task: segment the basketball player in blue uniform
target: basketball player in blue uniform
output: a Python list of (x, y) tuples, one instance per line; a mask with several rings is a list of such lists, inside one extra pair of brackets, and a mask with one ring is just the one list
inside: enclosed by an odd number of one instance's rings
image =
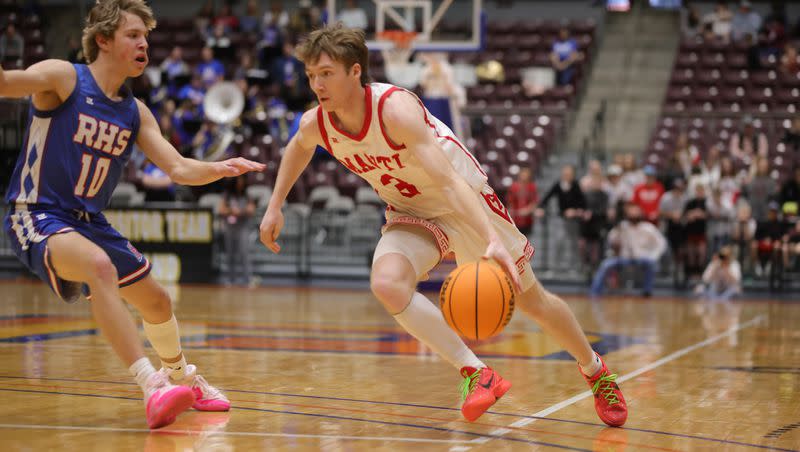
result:
[[(5, 198), (10, 208), (3, 224), (18, 257), (66, 302), (76, 301), (84, 284), (88, 286), (93, 316), (112, 348), (129, 369), (144, 392), (148, 425), (153, 429), (172, 423), (177, 415), (190, 407), (205, 411), (227, 411), (231, 405), (226, 397), (198, 374), (195, 366), (187, 363), (180, 346), (178, 328), (167, 292), (149, 275), (150, 263), (123, 237), (111, 227), (102, 214), (132, 152), (134, 143), (177, 184), (199, 185), (264, 169), (264, 165), (240, 158), (210, 163), (183, 158), (163, 137), (150, 110), (123, 85), (127, 78), (140, 76), (148, 63), (147, 33), (156, 25), (151, 10), (143, 0), (99, 0), (89, 13), (83, 33), (83, 48), (89, 65), (75, 65), (59, 60), (45, 60), (24, 70), (3, 71), (0, 67), (0, 96), (18, 98), (33, 95), (28, 132)], [(135, 306), (143, 316), (144, 332), (161, 359), (163, 367), (157, 372), (144, 353), (137, 329), (121, 299)]]

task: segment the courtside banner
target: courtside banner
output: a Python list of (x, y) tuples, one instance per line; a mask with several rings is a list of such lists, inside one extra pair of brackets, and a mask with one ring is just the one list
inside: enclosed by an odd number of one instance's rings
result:
[(212, 248), (214, 218), (212, 209), (143, 206), (132, 208), (117, 208), (105, 210), (104, 214), (111, 225), (127, 238), (137, 250), (148, 258), (152, 266), (152, 274), (157, 280), (167, 282), (206, 282), (213, 281), (214, 273), (212, 266)]

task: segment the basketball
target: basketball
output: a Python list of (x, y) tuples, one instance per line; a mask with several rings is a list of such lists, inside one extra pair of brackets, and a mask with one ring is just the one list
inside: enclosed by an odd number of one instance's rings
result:
[(491, 338), (501, 332), (511, 319), (514, 309), (514, 293), (511, 281), (501, 268), (492, 262), (482, 260), (461, 265), (451, 272), (444, 281), (440, 293), (440, 304), (442, 312), (449, 326), (463, 337), (475, 340)]

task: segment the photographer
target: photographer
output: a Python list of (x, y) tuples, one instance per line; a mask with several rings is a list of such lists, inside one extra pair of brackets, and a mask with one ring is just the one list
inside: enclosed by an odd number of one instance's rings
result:
[(718, 253), (715, 254), (702, 275), (702, 281), (695, 290), (696, 294), (701, 294), (710, 301), (728, 301), (735, 295), (741, 293), (741, 270), (739, 262), (733, 257), (729, 246), (723, 246)]

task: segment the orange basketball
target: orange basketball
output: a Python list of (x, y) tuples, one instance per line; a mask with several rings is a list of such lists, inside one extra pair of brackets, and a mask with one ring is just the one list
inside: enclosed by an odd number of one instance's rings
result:
[(510, 320), (514, 310), (514, 293), (511, 281), (498, 265), (485, 260), (460, 265), (451, 272), (445, 280), (440, 291), (440, 306), (447, 323), (462, 336), (471, 339), (487, 339), (501, 332)]

